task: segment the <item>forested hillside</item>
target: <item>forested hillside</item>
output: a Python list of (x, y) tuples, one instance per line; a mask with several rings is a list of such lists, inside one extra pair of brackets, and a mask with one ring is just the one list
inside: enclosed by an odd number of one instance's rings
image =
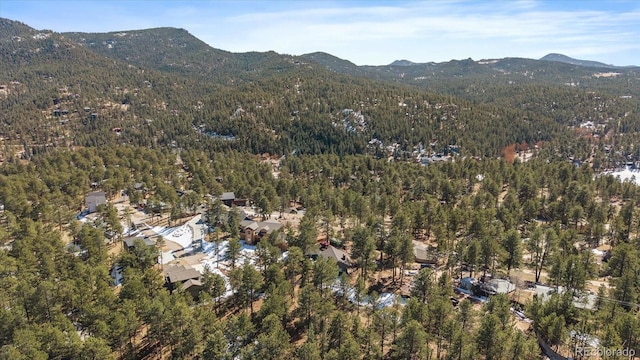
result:
[[(541, 359), (541, 343), (563, 356), (574, 356), (576, 348), (639, 350), (640, 190), (632, 181), (620, 181), (604, 171), (621, 167), (640, 168), (639, 88), (637, 68), (611, 69), (524, 59), (416, 64), (404, 60), (385, 67), (360, 67), (322, 52), (296, 57), (269, 52), (236, 54), (212, 48), (182, 29), (164, 28), (95, 34), (40, 31), (14, 21), (0, 18), (0, 290), (0, 359), (372, 359)], [(192, 235), (186, 246), (179, 245), (176, 233)]]
[[(217, 150), (232, 149), (257, 153), (288, 154), (292, 152), (352, 154), (375, 153), (376, 149), (368, 149), (368, 143), (375, 138), (385, 145), (397, 144), (405, 151), (437, 141), (444, 145), (456, 145), (470, 156), (496, 156), (509, 144), (522, 142), (530, 144), (565, 136), (567, 130), (547, 116), (534, 115), (511, 107), (488, 107), (452, 97), (436, 95), (409, 87), (338, 75), (318, 66), (274, 54), (230, 54), (207, 47), (183, 31), (169, 29), (102, 35), (40, 33), (27, 29), (13, 31), (22, 34), (7, 36), (2, 40), (5, 45), (2, 82), (7, 84), (3, 107), (7, 114), (5, 138), (13, 145), (27, 145), (27, 156), (43, 147), (90, 146), (120, 143), (147, 146), (153, 144), (173, 145), (185, 148), (193, 146)], [(348, 114), (353, 113), (361, 125), (352, 128)], [(120, 60), (113, 61), (99, 55), (105, 53)], [(152, 36), (157, 42), (143, 41)]]
[(254, 80), (280, 72), (292, 70), (295, 60), (291, 57), (283, 56), (273, 52), (263, 53), (254, 52), (236, 54), (213, 48), (193, 36), (183, 29), (165, 28), (125, 31), (110, 33), (66, 33), (62, 36), (88, 49), (104, 56), (126, 62), (137, 66), (197, 78), (205, 78), (210, 81), (215, 81), (230, 85), (247, 80)]

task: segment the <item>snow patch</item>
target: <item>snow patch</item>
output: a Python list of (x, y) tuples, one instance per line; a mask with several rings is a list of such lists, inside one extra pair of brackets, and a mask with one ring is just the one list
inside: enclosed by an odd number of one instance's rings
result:
[(629, 181), (635, 183), (636, 185), (640, 185), (640, 171), (634, 170), (628, 169), (630, 168), (627, 168), (623, 169), (611, 172), (605, 172), (604, 174), (612, 175), (613, 176), (617, 178), (621, 181), (624, 182)]

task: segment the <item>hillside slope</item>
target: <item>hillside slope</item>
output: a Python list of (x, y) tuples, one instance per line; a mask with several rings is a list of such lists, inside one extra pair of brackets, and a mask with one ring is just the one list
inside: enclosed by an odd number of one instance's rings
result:
[[(442, 145), (457, 145), (465, 155), (500, 156), (503, 147), (513, 143), (533, 143), (567, 137), (561, 122), (551, 116), (536, 114), (535, 108), (523, 110), (516, 107), (476, 104), (455, 97), (438, 95), (413, 87), (381, 81), (392, 77), (397, 68), (420, 73), (431, 67), (441, 67), (436, 79), (449, 79), (455, 73), (462, 75), (491, 73), (496, 70), (470, 60), (451, 62), (443, 65), (423, 64), (388, 68), (390, 73), (369, 77), (377, 69), (356, 66), (323, 53), (300, 58), (272, 53), (235, 54), (211, 48), (184, 30), (164, 28), (103, 34), (42, 33), (18, 23), (7, 21), (5, 26), (11, 28), (6, 34), (23, 34), (3, 37), (1, 48), (0, 83), (18, 83), (3, 104), (3, 110), (10, 114), (5, 120), (6, 138), (14, 143), (26, 140), (30, 147), (43, 151), (50, 147), (106, 145), (120, 143), (143, 146), (156, 144), (217, 150), (232, 149), (257, 153), (332, 153), (347, 154), (370, 153), (382, 155), (380, 144), (397, 147), (401, 154), (410, 154), (417, 146), (437, 142)], [(362, 76), (340, 75), (333, 71), (355, 69)], [(332, 72), (324, 66), (331, 60), (335, 67)]]

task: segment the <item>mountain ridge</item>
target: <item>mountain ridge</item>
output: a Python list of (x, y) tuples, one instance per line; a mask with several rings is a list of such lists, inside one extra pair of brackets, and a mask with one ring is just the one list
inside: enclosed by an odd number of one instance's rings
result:
[[(589, 67), (615, 68), (632, 67), (638, 67), (638, 65), (628, 65), (622, 66), (604, 63), (592, 60), (579, 59), (573, 58), (563, 54), (557, 53), (550, 53), (539, 59), (532, 58), (510, 57), (497, 58), (481, 59), (477, 61), (480, 62), (489, 63), (502, 60), (519, 58), (523, 59), (541, 61), (551, 61), (574, 65)], [(405, 59), (396, 60), (387, 65), (369, 65), (372, 66), (410, 66), (430, 64), (442, 64), (456, 61), (473, 60), (470, 58), (465, 59), (452, 59), (447, 61), (437, 62), (432, 61), (426, 62), (415, 62)]]
[[(163, 38), (162, 36), (153, 38), (142, 36), (146, 34), (175, 34), (170, 39), (176, 42), (183, 41), (182, 46), (188, 45), (193, 47), (198, 51), (205, 51), (207, 56), (213, 56), (219, 62), (229, 61), (231, 55), (250, 57), (259, 54), (268, 58), (270, 54), (284, 55), (274, 52), (258, 52), (254, 51), (239, 53), (234, 53), (221, 49), (216, 48), (199, 39), (184, 28), (168, 27), (155, 27), (157, 28), (139, 29), (98, 33), (76, 32), (65, 32), (59, 34), (66, 36), (84, 46), (89, 46), (101, 53), (110, 57), (115, 56), (104, 51), (95, 41), (101, 42), (109, 48), (117, 50), (110, 53), (114, 53), (118, 50), (114, 43), (121, 42), (131, 35), (149, 42), (154, 43)], [(368, 69), (386, 67), (398, 67), (429, 66), (468, 61), (473, 59), (453, 59), (441, 62), (416, 62), (405, 59), (396, 60), (387, 65), (357, 65), (347, 59), (343, 59), (329, 53), (318, 51), (292, 57), (311, 59), (315, 60), (332, 70), (353, 68)], [(591, 60), (576, 59), (563, 54), (555, 53), (550, 53), (539, 59), (527, 58), (520, 59), (555, 62), (586, 67), (615, 68), (622, 68), (637, 67), (636, 65), (618, 66)], [(35, 31), (50, 31), (48, 30), (36, 30), (23, 23), (9, 19), (0, 18), (4, 24), (11, 22), (15, 24), (19, 24), (22, 29), (29, 28)], [(486, 63), (519, 58), (518, 56), (492, 59), (482, 59), (476, 62)], [(170, 64), (175, 67), (180, 64)]]
[(575, 65), (589, 67), (617, 68), (620, 66), (617, 66), (596, 61), (588, 60), (576, 59), (563, 54), (555, 53), (549, 53), (538, 60), (545, 61), (549, 61), (560, 62)]
[[(29, 127), (39, 126), (37, 114), (59, 112), (45, 119), (54, 130), (64, 126), (83, 136), (76, 144), (83, 146), (116, 142), (148, 145), (155, 142), (180, 146), (193, 146), (193, 132), (203, 135), (198, 146), (265, 153), (361, 153), (374, 150), (369, 142), (375, 140), (386, 144), (401, 143), (406, 147), (429, 143), (434, 139), (458, 146), (470, 155), (494, 156), (510, 143), (534, 143), (568, 135), (564, 126), (576, 122), (567, 111), (550, 108), (551, 100), (577, 98), (587, 90), (613, 90), (612, 95), (637, 95), (637, 71), (626, 69), (618, 76), (599, 78), (598, 74), (612, 72), (604, 68), (588, 68), (565, 63), (518, 58), (474, 61), (470, 58), (439, 63), (414, 63), (406, 61), (384, 66), (360, 66), (324, 52), (296, 56), (267, 52), (234, 53), (213, 48), (183, 29), (166, 27), (105, 33), (59, 33), (37, 30), (7, 22), (13, 33), (24, 33), (23, 41), (0, 35), (0, 76), (40, 91), (29, 109), (32, 120), (20, 132), (29, 135)], [(25, 111), (17, 102), (8, 112), (14, 125)], [(55, 117), (70, 110), (80, 122), (58, 122)], [(101, 115), (106, 121), (91, 121)], [(112, 129), (124, 129), (116, 135)]]

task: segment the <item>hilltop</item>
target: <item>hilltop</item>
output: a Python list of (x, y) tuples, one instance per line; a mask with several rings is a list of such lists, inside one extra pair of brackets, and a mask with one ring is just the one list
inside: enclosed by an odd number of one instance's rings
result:
[(584, 60), (575, 59), (565, 55), (561, 54), (554, 53), (550, 53), (539, 59), (545, 61), (552, 61), (588, 67), (605, 68), (616, 68), (616, 66), (594, 61)]

